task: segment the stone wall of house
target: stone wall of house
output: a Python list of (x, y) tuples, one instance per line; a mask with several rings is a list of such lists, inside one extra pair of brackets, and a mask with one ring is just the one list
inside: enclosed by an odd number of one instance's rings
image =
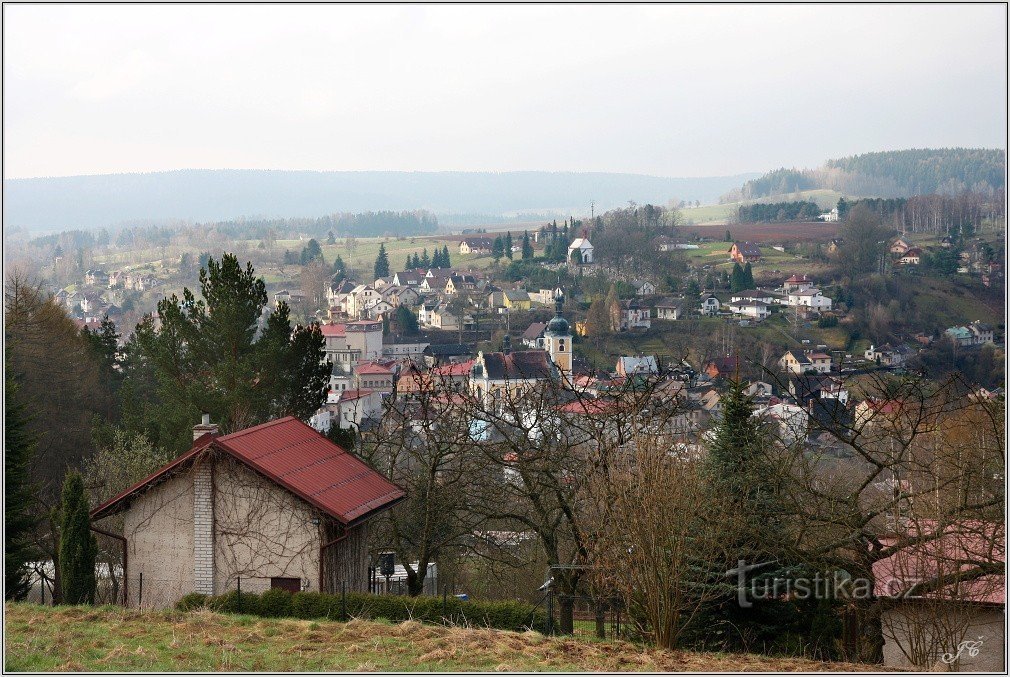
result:
[[(192, 473), (185, 472), (155, 486), (137, 498), (123, 516), (123, 534), (127, 540), (127, 555), (128, 607), (170, 607), (182, 596), (194, 591), (194, 495)], [(143, 590), (140, 583), (140, 573), (143, 573)]]
[(319, 551), (322, 540), (318, 513), (307, 503), (239, 462), (227, 457), (217, 457), (214, 470), (215, 497), (214, 506), (215, 526), (214, 551), (215, 569), (214, 584), (217, 595), (237, 588), (239, 576), (243, 591), (260, 592), (271, 588), (271, 577), (301, 579), (303, 590), (319, 592)]
[[(967, 650), (962, 651), (959, 658), (949, 669), (964, 672), (1004, 672), (1005, 612), (1003, 608), (985, 606), (976, 608), (975, 615), (963, 638), (970, 641), (981, 641), (976, 657), (971, 656)], [(913, 667), (899, 644), (908, 646), (911, 623), (915, 622), (915, 611), (908, 603), (885, 611), (882, 619), (885, 640), (884, 653), (884, 664), (889, 667)], [(936, 667), (948, 669), (938, 656), (931, 665), (918, 668), (930, 669)], [(939, 649), (940, 654), (947, 653), (958, 654), (958, 646)]]

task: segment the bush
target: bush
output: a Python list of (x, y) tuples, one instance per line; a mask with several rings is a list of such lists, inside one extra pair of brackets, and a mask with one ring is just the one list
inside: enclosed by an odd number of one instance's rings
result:
[(529, 627), (542, 632), (546, 630), (547, 622), (545, 610), (526, 603), (513, 601), (464, 601), (454, 598), (443, 599), (438, 597), (424, 596), (415, 597), (350, 593), (342, 600), (341, 595), (312, 592), (291, 593), (283, 590), (272, 589), (262, 594), (242, 593), (240, 599), (235, 590), (212, 598), (195, 592), (178, 600), (176, 609), (189, 610), (205, 607), (224, 613), (239, 613), (272, 617), (289, 617), (310, 620), (316, 619), (343, 620), (354, 617), (400, 622), (410, 620), (428, 623), (469, 625), (508, 630), (522, 630)]

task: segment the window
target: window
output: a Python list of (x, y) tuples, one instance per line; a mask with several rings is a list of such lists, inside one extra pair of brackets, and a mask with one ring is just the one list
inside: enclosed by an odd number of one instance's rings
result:
[(559, 340), (559, 350), (560, 352), (564, 352), (565, 348), (564, 344), (564, 340), (562, 339), (563, 340)]

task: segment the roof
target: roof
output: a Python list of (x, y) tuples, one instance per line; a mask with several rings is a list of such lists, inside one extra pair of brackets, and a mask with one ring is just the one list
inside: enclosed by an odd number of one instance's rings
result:
[(466, 360), (466, 361), (441, 365), (432, 369), (430, 373), (440, 376), (446, 376), (450, 377), (457, 376), (467, 376), (475, 360)]
[(784, 356), (785, 357), (793, 356), (791, 357), (800, 364), (810, 364), (811, 362), (809, 356), (801, 351), (795, 350), (788, 350)]
[(320, 329), (324, 337), (346, 337), (346, 329), (344, 324), (334, 324), (333, 323), (320, 325)]
[[(881, 539), (883, 547), (896, 547), (895, 553), (889, 557), (874, 562), (872, 566), (876, 588), (874, 593), (881, 597), (900, 597), (904, 599), (941, 596), (948, 599), (952, 596), (959, 601), (1004, 605), (1006, 601), (1005, 577), (1001, 575), (986, 575), (976, 578), (971, 576), (968, 562), (1002, 564), (1005, 560), (1005, 528), (1002, 523), (971, 522), (955, 523), (942, 527), (934, 522), (923, 520), (918, 524), (909, 525), (907, 534)], [(927, 591), (920, 595), (907, 595), (912, 585), (934, 581), (939, 576), (952, 577), (951, 583), (940, 591)], [(937, 537), (916, 546), (899, 548), (902, 539), (931, 534)], [(967, 575), (959, 581), (956, 573), (958, 562)]]
[(713, 366), (720, 372), (727, 372), (736, 370), (739, 365), (739, 358), (735, 356), (727, 356), (723, 357), (717, 357), (713, 358), (706, 363), (705, 367)]
[(810, 282), (810, 279), (805, 274), (801, 275), (794, 274), (786, 280), (786, 284), (794, 284), (801, 283)]
[(922, 252), (921, 248), (914, 247), (909, 249), (904, 253), (903, 257), (912, 257), (921, 256)]
[(576, 248), (594, 248), (588, 238), (580, 237), (574, 240), (569, 247), (569, 249)]
[(189, 451), (97, 508), (90, 514), (93, 520), (109, 516), (128, 508), (132, 499), (179, 470), (202, 452), (211, 448), (231, 456), (318, 509), (346, 525), (357, 523), (378, 512), (388, 508), (406, 496), (404, 491), (356, 457), (294, 417), (286, 417), (223, 436), (202, 435)]
[(623, 356), (619, 358), (618, 363), (621, 371), (628, 375), (638, 373), (658, 373), (659, 369), (654, 355), (636, 357), (632, 356)]
[(761, 256), (761, 249), (756, 244), (749, 242), (735, 242), (734, 245), (741, 254), (745, 256)]
[(656, 305), (657, 308), (678, 308), (682, 307), (684, 303), (684, 299), (676, 298), (672, 297), (668, 297), (659, 301)]
[(543, 333), (546, 328), (547, 324), (542, 322), (533, 322), (521, 336), (521, 340), (533, 340), (539, 338)]
[(424, 349), (423, 354), (433, 356), (449, 356), (470, 355), (473, 351), (468, 345), (462, 344), (430, 344)]
[(507, 354), (500, 352), (487, 353), (483, 354), (486, 377), (495, 380), (518, 380), (551, 378), (554, 374), (555, 369), (547, 352), (540, 350), (530, 350), (526, 351), (514, 351)]
[(355, 373), (361, 375), (369, 374), (384, 375), (392, 375), (393, 370), (386, 366), (373, 362), (366, 362), (355, 367)]
[(339, 398), (338, 403), (341, 403), (359, 400), (376, 393), (376, 391), (365, 389), (358, 389), (356, 390), (351, 390), (341, 391), (339, 394)]
[(504, 295), (508, 300), (513, 301), (529, 301), (530, 299), (529, 292), (525, 290), (505, 290)]

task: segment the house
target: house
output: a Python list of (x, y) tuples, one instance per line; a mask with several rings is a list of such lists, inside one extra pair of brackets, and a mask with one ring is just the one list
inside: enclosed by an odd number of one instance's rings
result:
[(393, 393), (394, 371), (388, 363), (371, 361), (358, 364), (354, 368), (354, 388), (360, 390), (369, 390), (381, 393)]
[(835, 399), (844, 404), (848, 403), (849, 393), (842, 379), (836, 376), (825, 374), (815, 375), (791, 375), (789, 379), (789, 393), (798, 403), (803, 404), (812, 399)]
[[(290, 306), (299, 303), (304, 302), (306, 298), (306, 294), (302, 290), (294, 289), (290, 290), (284, 289), (274, 293), (274, 304), (278, 307), (281, 303), (285, 303)], [(124, 285), (128, 288), (133, 288), (133, 285), (128, 282)]]
[(430, 367), (435, 367), (443, 364), (461, 362), (469, 360), (473, 353), (473, 348), (465, 344), (432, 344), (424, 349), (423, 354), (426, 365)]
[(649, 308), (641, 305), (636, 299), (631, 299), (620, 302), (621, 309), (620, 330), (648, 329), (651, 327), (650, 312)]
[(784, 371), (793, 374), (805, 374), (809, 372), (824, 373), (830, 372), (831, 368), (831, 356), (824, 353), (816, 352), (807, 353), (795, 350), (790, 350), (785, 353), (779, 361), (779, 367)]
[(666, 297), (656, 304), (657, 315), (657, 319), (677, 321), (682, 317), (684, 312), (683, 307), (684, 299), (680, 298)]
[(344, 373), (351, 373), (355, 364), (361, 361), (376, 360), (382, 356), (382, 321), (359, 320), (338, 324), (330, 323), (319, 326), (324, 338), (324, 358)]
[(778, 297), (770, 292), (764, 291), (756, 289), (734, 292), (731, 296), (731, 302), (757, 302), (766, 305), (772, 304)]
[(455, 331), (460, 329), (460, 319), (458, 315), (449, 310), (448, 306), (444, 303), (440, 303), (432, 309), (428, 315), (428, 326), (437, 329)]
[(771, 313), (767, 305), (761, 301), (751, 300), (745, 300), (731, 301), (726, 307), (736, 315), (740, 315), (758, 320), (765, 320)]
[(994, 343), (994, 332), (992, 327), (977, 320), (966, 326), (972, 333), (973, 344), (978, 345)]
[(448, 280), (448, 276), (440, 274), (433, 274), (425, 277), (420, 286), (420, 290), (424, 293), (444, 293), (445, 291)]
[(740, 368), (740, 361), (738, 356), (728, 356), (721, 357), (715, 357), (708, 361), (703, 368), (703, 372), (713, 379), (720, 378), (731, 378), (736, 376)]
[(812, 288), (813, 284), (809, 277), (805, 275), (798, 275), (794, 274), (787, 279), (783, 285), (783, 291), (786, 293), (804, 291)]
[(714, 316), (719, 312), (720, 306), (719, 300), (713, 295), (708, 295), (701, 303), (701, 314), (707, 316)]
[(357, 286), (347, 295), (346, 304), (346, 311), (348, 315), (353, 318), (361, 318), (366, 316), (366, 309), (372, 306), (382, 299), (380, 292), (370, 285), (366, 285), (362, 284)]
[[(117, 537), (123, 543), (123, 583), (127, 607), (170, 607), (188, 593), (221, 594), (239, 587), (255, 594), (273, 588), (335, 593), (345, 588), (364, 593), (368, 588), (368, 521), (402, 500), (406, 492), (351, 454), (292, 416), (221, 436), (206, 414), (202, 423), (195, 426), (190, 450), (94, 509), (90, 516), (95, 529), (106, 526), (104, 521), (113, 517), (123, 525)], [(141, 576), (149, 582), (142, 590)]]
[(330, 426), (335, 424), (338, 428), (360, 430), (369, 420), (374, 421), (381, 417), (383, 409), (383, 398), (381, 392), (359, 389), (339, 392), (330, 392), (325, 409), (331, 413)]
[(386, 302), (393, 307), (405, 306), (412, 307), (418, 303), (420, 296), (417, 287), (411, 287), (403, 285), (388, 285), (381, 292), (382, 300)]
[(664, 252), (673, 251), (676, 249), (677, 241), (664, 235), (662, 235), (653, 239), (652, 243), (655, 251)]
[(122, 271), (115, 271), (109, 275), (108, 285), (110, 288), (122, 286), (125, 286), (126, 273)]
[(84, 293), (80, 295), (80, 307), (83, 313), (88, 314), (96, 311), (102, 303), (102, 299), (98, 294), (90, 293)]
[(974, 340), (974, 336), (968, 328), (963, 326), (947, 328), (944, 333), (961, 346), (969, 346), (973, 344)]
[(828, 222), (838, 222), (840, 217), (838, 208), (834, 207), (828, 212), (820, 214), (818, 217), (821, 221)]
[(899, 238), (893, 242), (890, 247), (890, 253), (898, 255), (902, 255), (910, 249), (910, 244), (901, 238)]
[(529, 292), (521, 289), (519, 290), (507, 290), (503, 292), (503, 299), (504, 307), (512, 311), (529, 311), (532, 306)]
[(788, 293), (786, 300), (786, 304), (793, 307), (804, 308), (808, 308), (812, 310), (821, 311), (831, 310), (832, 304), (832, 299), (823, 295), (820, 289), (813, 288), (809, 288), (801, 291), (792, 291)]
[(490, 254), (493, 248), (494, 240), (488, 237), (474, 237), (463, 239), (459, 244), (459, 250), (460, 254)]
[(730, 259), (743, 265), (747, 262), (759, 262), (763, 256), (760, 249), (756, 244), (749, 242), (735, 242), (729, 250)]
[(593, 246), (589, 240), (585, 231), (582, 237), (576, 238), (569, 246), (567, 256), (567, 262), (577, 265), (590, 265), (594, 263)]
[(419, 287), (424, 278), (424, 273), (414, 270), (412, 271), (405, 271), (396, 273), (392, 279), (392, 283), (397, 286), (414, 287)]
[(922, 250), (916, 246), (905, 251), (899, 260), (900, 265), (919, 265), (922, 257)]
[(380, 277), (375, 279), (372, 286), (376, 291), (380, 291), (389, 285), (393, 284), (393, 277)]
[(806, 438), (809, 424), (809, 415), (805, 408), (789, 403), (781, 402), (757, 409), (751, 415), (765, 423), (775, 439), (786, 445), (791, 445)]
[(879, 347), (872, 344), (864, 353), (864, 358), (870, 361), (876, 362), (883, 366), (899, 366), (905, 363), (911, 355), (911, 351), (905, 346), (900, 346), (894, 347), (889, 344), (885, 344)]
[(650, 356), (628, 357), (623, 356), (618, 358), (616, 369), (616, 373), (622, 377), (626, 377), (640, 375), (655, 375), (659, 373), (659, 368), (655, 356), (649, 355)]
[(107, 286), (109, 281), (109, 275), (102, 270), (96, 269), (86, 271), (84, 278), (86, 284), (88, 285)]
[(521, 341), (523, 345), (532, 349), (543, 349), (544, 345), (544, 332), (548, 323), (540, 322), (533, 322), (521, 336)]
[(656, 292), (656, 288), (654, 284), (648, 281), (635, 279), (630, 283), (634, 290), (636, 295), (641, 296), (646, 296), (654, 294)]
[[(1006, 587), (1004, 574), (1006, 554), (1005, 524), (979, 521), (944, 523), (922, 519), (901, 525), (895, 532), (879, 539), (879, 547), (893, 554), (873, 563), (872, 568), (876, 597), (884, 602), (881, 620), (884, 663), (897, 669), (956, 671), (968, 673), (1005, 672), (1005, 629)], [(973, 570), (979, 565), (994, 566), (999, 572), (977, 576)], [(921, 537), (920, 545), (893, 547)], [(925, 584), (918, 592), (911, 589), (914, 584)], [(918, 664), (913, 664), (909, 657), (918, 658)]]
[(553, 305), (555, 301), (555, 296), (561, 290), (557, 289), (541, 289), (537, 292), (530, 292), (531, 301), (539, 304), (548, 305)]

